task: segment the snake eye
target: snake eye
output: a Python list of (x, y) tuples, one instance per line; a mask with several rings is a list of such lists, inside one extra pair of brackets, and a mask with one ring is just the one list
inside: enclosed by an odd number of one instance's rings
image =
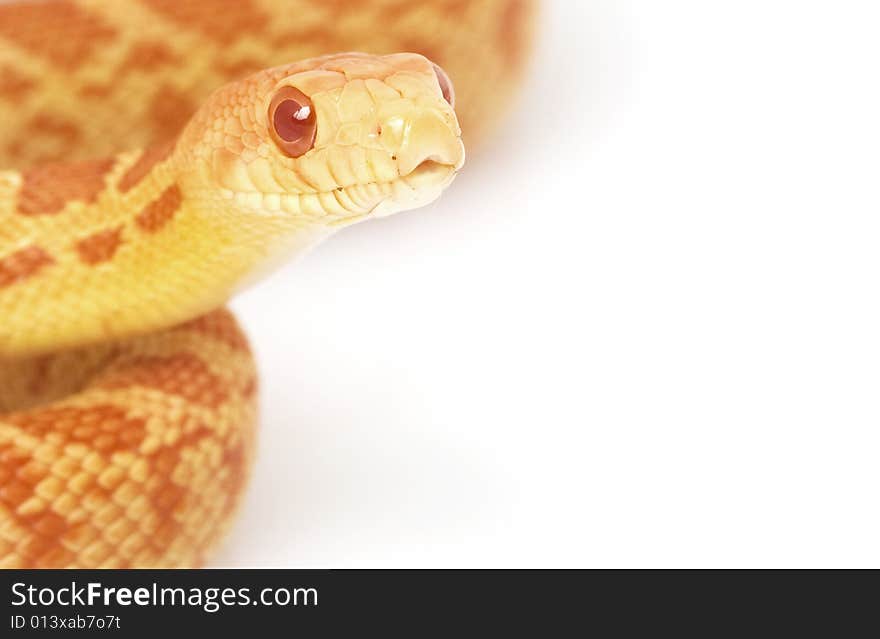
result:
[(444, 98), (454, 109), (455, 103), (455, 92), (451, 81), (448, 76), (442, 68), (436, 64), (434, 64), (434, 70), (438, 80)]
[(270, 125), (270, 134), (277, 145), (285, 154), (293, 158), (298, 158), (313, 148), (315, 142), (317, 127), (315, 110), (310, 99), (296, 88), (288, 86), (279, 89), (270, 102), (268, 117)]

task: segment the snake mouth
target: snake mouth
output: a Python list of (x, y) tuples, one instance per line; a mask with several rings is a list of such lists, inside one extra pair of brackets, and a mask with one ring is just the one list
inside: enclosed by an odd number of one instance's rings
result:
[(422, 183), (431, 181), (435, 179), (440, 178), (450, 173), (456, 173), (458, 168), (453, 165), (430, 159), (425, 159), (409, 173), (400, 177), (405, 181), (412, 186)]
[(413, 170), (388, 183), (381, 185), (383, 196), (376, 201), (375, 205), (368, 209), (367, 215), (374, 218), (385, 217), (401, 211), (419, 208), (435, 201), (456, 176), (461, 164), (453, 164), (442, 162), (432, 159), (427, 159), (418, 164)]
[(243, 191), (221, 190), (222, 196), (251, 211), (265, 215), (299, 215), (317, 222), (322, 221), (333, 226), (344, 225), (362, 219), (366, 216), (382, 217), (401, 211), (419, 207), (433, 202), (454, 179), (459, 171), (459, 166), (426, 159), (409, 173), (391, 180), (351, 184), (330, 190), (301, 193), (266, 193), (254, 190)]
[(432, 203), (455, 178), (464, 162), (463, 154), (449, 162), (446, 158), (435, 155), (428, 156), (407, 173), (402, 173), (390, 180), (358, 183), (339, 186), (331, 190), (296, 193), (248, 191), (222, 189), (222, 196), (251, 211), (264, 215), (294, 215), (330, 226), (343, 226), (370, 217), (383, 217), (401, 211), (417, 208)]

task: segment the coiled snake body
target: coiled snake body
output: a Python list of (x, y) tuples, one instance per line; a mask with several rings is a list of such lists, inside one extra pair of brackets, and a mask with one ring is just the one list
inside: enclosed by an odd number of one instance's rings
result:
[[(245, 336), (222, 305), (236, 290), (283, 257), (301, 252), (345, 225), (419, 206), (436, 198), (465, 160), (459, 119), (468, 142), (483, 134), (512, 93), (528, 47), (533, 3), (522, 0), (367, 0), (190, 0), (57, 1), (0, 3), (0, 167), (16, 167), (0, 173), (0, 567), (123, 567), (199, 565), (228, 528), (246, 482), (254, 447), (257, 377)], [(449, 78), (455, 82), (457, 120)]]

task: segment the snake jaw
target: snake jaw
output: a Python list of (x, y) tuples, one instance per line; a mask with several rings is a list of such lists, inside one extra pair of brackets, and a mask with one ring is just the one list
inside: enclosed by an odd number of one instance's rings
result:
[(443, 191), (453, 180), (457, 174), (455, 166), (436, 162), (432, 160), (426, 160), (421, 163), (410, 173), (392, 183), (392, 195), (380, 201), (370, 212), (370, 217), (386, 217), (396, 213), (421, 207), (429, 204), (437, 200)]

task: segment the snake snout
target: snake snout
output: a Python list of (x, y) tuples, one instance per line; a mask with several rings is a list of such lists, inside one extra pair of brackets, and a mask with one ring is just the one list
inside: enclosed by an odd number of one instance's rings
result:
[(405, 138), (397, 154), (398, 169), (401, 176), (406, 176), (433, 166), (440, 166), (456, 171), (463, 165), (465, 154), (457, 124), (438, 112), (431, 111), (424, 114), (411, 123), (407, 130)]

